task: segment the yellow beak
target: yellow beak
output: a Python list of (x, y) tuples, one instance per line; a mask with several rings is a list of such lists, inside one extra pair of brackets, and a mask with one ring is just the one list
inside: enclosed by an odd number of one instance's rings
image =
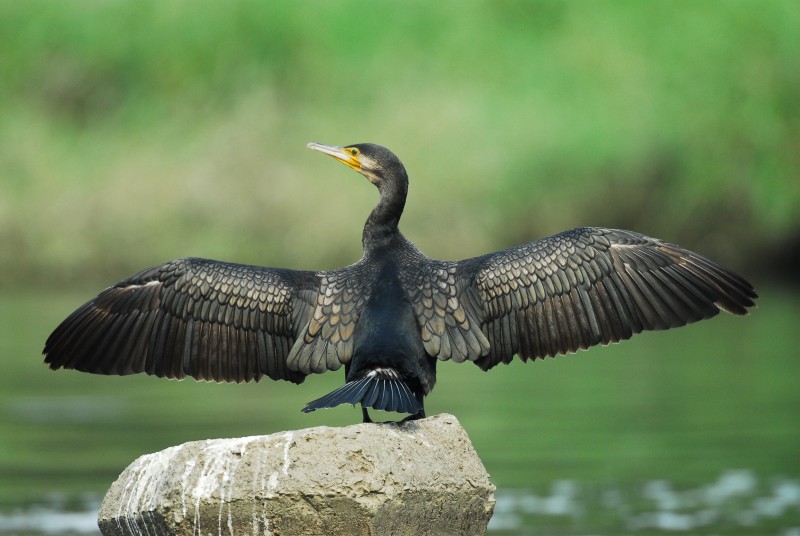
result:
[(307, 144), (307, 148), (324, 153), (336, 159), (340, 162), (359, 172), (361, 171), (361, 165), (357, 154), (354, 155), (347, 151), (343, 147), (327, 145), (312, 142)]

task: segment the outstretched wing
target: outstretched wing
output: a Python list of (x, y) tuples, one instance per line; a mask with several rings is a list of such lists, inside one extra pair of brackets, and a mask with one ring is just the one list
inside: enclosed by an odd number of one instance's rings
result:
[(456, 362), (476, 359), (489, 351), (490, 343), (481, 330), (482, 307), (468, 301), (469, 293), (459, 292), (459, 282), (458, 263), (432, 260), (421, 256), (413, 260), (408, 260), (404, 270), (400, 275), (400, 280), (407, 294), (418, 323), (420, 334), (426, 353), (441, 360), (452, 360)]
[(356, 324), (365, 305), (369, 300), (377, 275), (366, 263), (360, 262), (348, 267), (320, 273), (319, 290), (308, 321), (302, 329), (288, 358), (289, 368), (308, 374), (336, 370), (350, 361), (354, 350)]
[(481, 321), (481, 329), (491, 345), (488, 353), (468, 356), (486, 371), (500, 362), (509, 363), (515, 354), (524, 360), (562, 354), (622, 340), (642, 331), (667, 329), (714, 316), (722, 309), (737, 315), (745, 315), (757, 296), (752, 286), (732, 271), (691, 251), (634, 232), (599, 228), (579, 228), (517, 247), (457, 263), (457, 282), (461, 299)]
[(156, 376), (180, 379), (188, 375), (196, 379), (233, 382), (258, 380), (265, 374), (271, 378), (301, 383), (306, 375), (286, 366), (289, 352), (302, 327), (307, 323), (319, 289), (319, 278), (315, 273), (248, 266), (193, 258), (187, 258), (152, 267), (105, 290), (73, 313), (55, 329), (45, 344), (45, 361), (52, 369), (65, 368), (100, 374), (121, 375), (143, 372)]

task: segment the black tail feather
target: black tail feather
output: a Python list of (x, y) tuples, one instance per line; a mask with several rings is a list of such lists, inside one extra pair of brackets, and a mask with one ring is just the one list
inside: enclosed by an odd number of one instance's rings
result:
[[(369, 389), (369, 392), (365, 395), (361, 401), (363, 407), (368, 407), (366, 408), (373, 407), (376, 403), (380, 391), (374, 387)], [(377, 383), (378, 379), (375, 379), (374, 382)], [(369, 379), (366, 380), (369, 381)]]
[(373, 375), (358, 380), (352, 381), (320, 398), (306, 404), (302, 411), (306, 413), (323, 408), (331, 408), (345, 403), (354, 404), (360, 403), (363, 407), (402, 413), (415, 414), (419, 413), (423, 408), (406, 383), (398, 379), (387, 379)]

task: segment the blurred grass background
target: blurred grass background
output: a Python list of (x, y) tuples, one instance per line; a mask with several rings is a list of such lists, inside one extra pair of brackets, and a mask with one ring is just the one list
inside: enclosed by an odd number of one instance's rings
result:
[(751, 273), (787, 262), (787, 248), (800, 245), (800, 5), (795, 2), (603, 3), (519, 2), (267, 2), (244, 0), (226, 3), (86, 0), (79, 2), (0, 2), (0, 243), (0, 267), (3, 286), (109, 283), (144, 266), (191, 254), (262, 264), (327, 268), (355, 261), (360, 255), (360, 228), (376, 194), (359, 177), (304, 149), (306, 141), (340, 144), (371, 141), (390, 146), (408, 166), (412, 184), (403, 230), (430, 256), (460, 259), (583, 224), (628, 227), (691, 247)]
[(755, 316), (744, 320), (727, 317), (665, 334), (651, 334), (586, 356), (498, 368), (485, 378), (477, 368), (444, 364), (428, 410), (456, 413), (500, 487), (545, 487), (558, 478), (632, 483), (667, 477), (679, 485), (708, 482), (727, 469), (747, 466), (763, 477), (800, 477), (796, 341), (800, 307), (795, 281), (800, 246), (800, 2), (550, 2), (354, 2), (89, 0), (0, 2), (0, 425), (0, 507), (56, 490), (100, 492), (137, 455), (191, 439), (264, 433), (296, 427), (356, 423), (359, 413), (349, 408), (300, 416), (301, 405), (342, 382), (338, 374), (310, 378), (302, 389), (288, 384), (225, 386), (47, 372), (38, 357), (45, 338), (60, 320), (102, 288), (150, 265), (187, 255), (263, 265), (327, 269), (358, 260), (362, 224), (377, 198), (376, 191), (354, 172), (304, 148), (308, 140), (341, 145), (370, 140), (397, 152), (410, 172), (411, 189), (401, 229), (429, 256), (450, 259), (470, 257), (581, 225), (631, 228), (712, 256), (752, 280), (763, 296)]

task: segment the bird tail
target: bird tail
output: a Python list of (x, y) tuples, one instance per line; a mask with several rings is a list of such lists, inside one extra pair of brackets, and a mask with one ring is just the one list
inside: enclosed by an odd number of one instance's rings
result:
[(348, 382), (343, 386), (320, 398), (306, 404), (302, 411), (306, 413), (323, 408), (331, 408), (344, 403), (356, 404), (361, 403), (362, 407), (402, 413), (415, 414), (419, 413), (423, 408), (406, 383), (399, 379), (381, 377), (378, 375), (372, 374), (361, 379)]

